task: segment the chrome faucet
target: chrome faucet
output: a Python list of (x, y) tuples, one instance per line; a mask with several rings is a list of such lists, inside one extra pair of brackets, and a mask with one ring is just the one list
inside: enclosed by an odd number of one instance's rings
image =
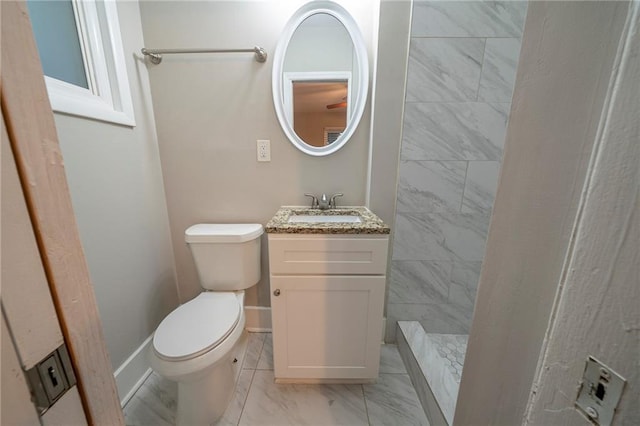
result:
[(334, 194), (330, 199), (329, 203), (329, 207), (330, 209), (335, 208), (337, 208), (336, 199), (337, 197), (341, 197), (345, 194), (341, 193), (336, 193), (338, 194)]
[(319, 200), (319, 206), (318, 206), (320, 210), (325, 210), (330, 208), (331, 206), (330, 202), (326, 195), (326, 194), (323, 193)]
[(314, 195), (309, 193), (304, 193), (305, 196), (311, 197), (311, 208), (313, 209), (317, 208), (321, 210), (332, 209), (337, 207), (336, 198), (341, 197), (345, 194), (339, 193), (333, 195), (329, 198), (324, 192), (320, 198), (318, 198)]
[(319, 208), (319, 203), (318, 199), (315, 195), (307, 193), (304, 193), (304, 195), (312, 198), (311, 203), (311, 208)]

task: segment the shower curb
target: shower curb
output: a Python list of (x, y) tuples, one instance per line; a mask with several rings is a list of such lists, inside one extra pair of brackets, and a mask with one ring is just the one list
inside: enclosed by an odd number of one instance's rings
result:
[[(399, 352), (406, 367), (423, 409), (429, 421), (430, 426), (451, 426), (453, 418), (453, 410), (451, 410), (451, 400), (449, 402), (447, 411), (448, 415), (444, 414), (442, 407), (448, 404), (443, 405), (442, 396), (442, 392), (435, 392), (441, 395), (441, 401), (439, 402), (431, 387), (436, 385), (433, 372), (428, 372), (424, 371), (425, 363), (417, 361), (419, 354), (423, 354), (425, 346), (432, 342), (429, 336), (443, 336), (434, 334), (429, 335), (418, 321), (398, 321), (397, 330), (397, 343)], [(452, 377), (447, 377), (451, 384)], [(440, 358), (438, 363), (442, 363), (442, 358)], [(457, 396), (457, 385), (455, 391)]]

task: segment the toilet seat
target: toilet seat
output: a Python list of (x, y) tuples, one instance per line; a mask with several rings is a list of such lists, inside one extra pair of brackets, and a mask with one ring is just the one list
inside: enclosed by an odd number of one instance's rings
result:
[(160, 358), (169, 361), (182, 361), (192, 359), (210, 351), (226, 339), (236, 327), (241, 316), (242, 308), (235, 293), (231, 292), (203, 292), (195, 298), (179, 307), (168, 315), (160, 324), (153, 338), (153, 346), (155, 354)]

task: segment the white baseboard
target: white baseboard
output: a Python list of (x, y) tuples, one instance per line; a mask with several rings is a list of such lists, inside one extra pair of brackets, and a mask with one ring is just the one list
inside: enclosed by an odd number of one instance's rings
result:
[(139, 348), (135, 350), (129, 358), (123, 362), (121, 366), (116, 370), (114, 375), (122, 408), (131, 398), (146, 379), (152, 373), (147, 357), (147, 353), (152, 343), (153, 334), (143, 342)]
[(246, 329), (251, 332), (269, 332), (272, 330), (271, 313), (271, 307), (251, 306), (245, 306), (246, 325), (245, 326)]

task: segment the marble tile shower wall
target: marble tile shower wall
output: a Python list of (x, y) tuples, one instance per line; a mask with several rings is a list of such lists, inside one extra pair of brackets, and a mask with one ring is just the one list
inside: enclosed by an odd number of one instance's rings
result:
[(520, 39), (527, 7), (527, 2), (461, 1), (428, 1), (414, 0), (413, 9), (397, 202), (396, 223), (387, 314), (388, 318), (387, 341), (395, 341), (396, 320), (417, 320), (430, 333), (468, 334), (492, 206), (494, 200), (520, 47)]

